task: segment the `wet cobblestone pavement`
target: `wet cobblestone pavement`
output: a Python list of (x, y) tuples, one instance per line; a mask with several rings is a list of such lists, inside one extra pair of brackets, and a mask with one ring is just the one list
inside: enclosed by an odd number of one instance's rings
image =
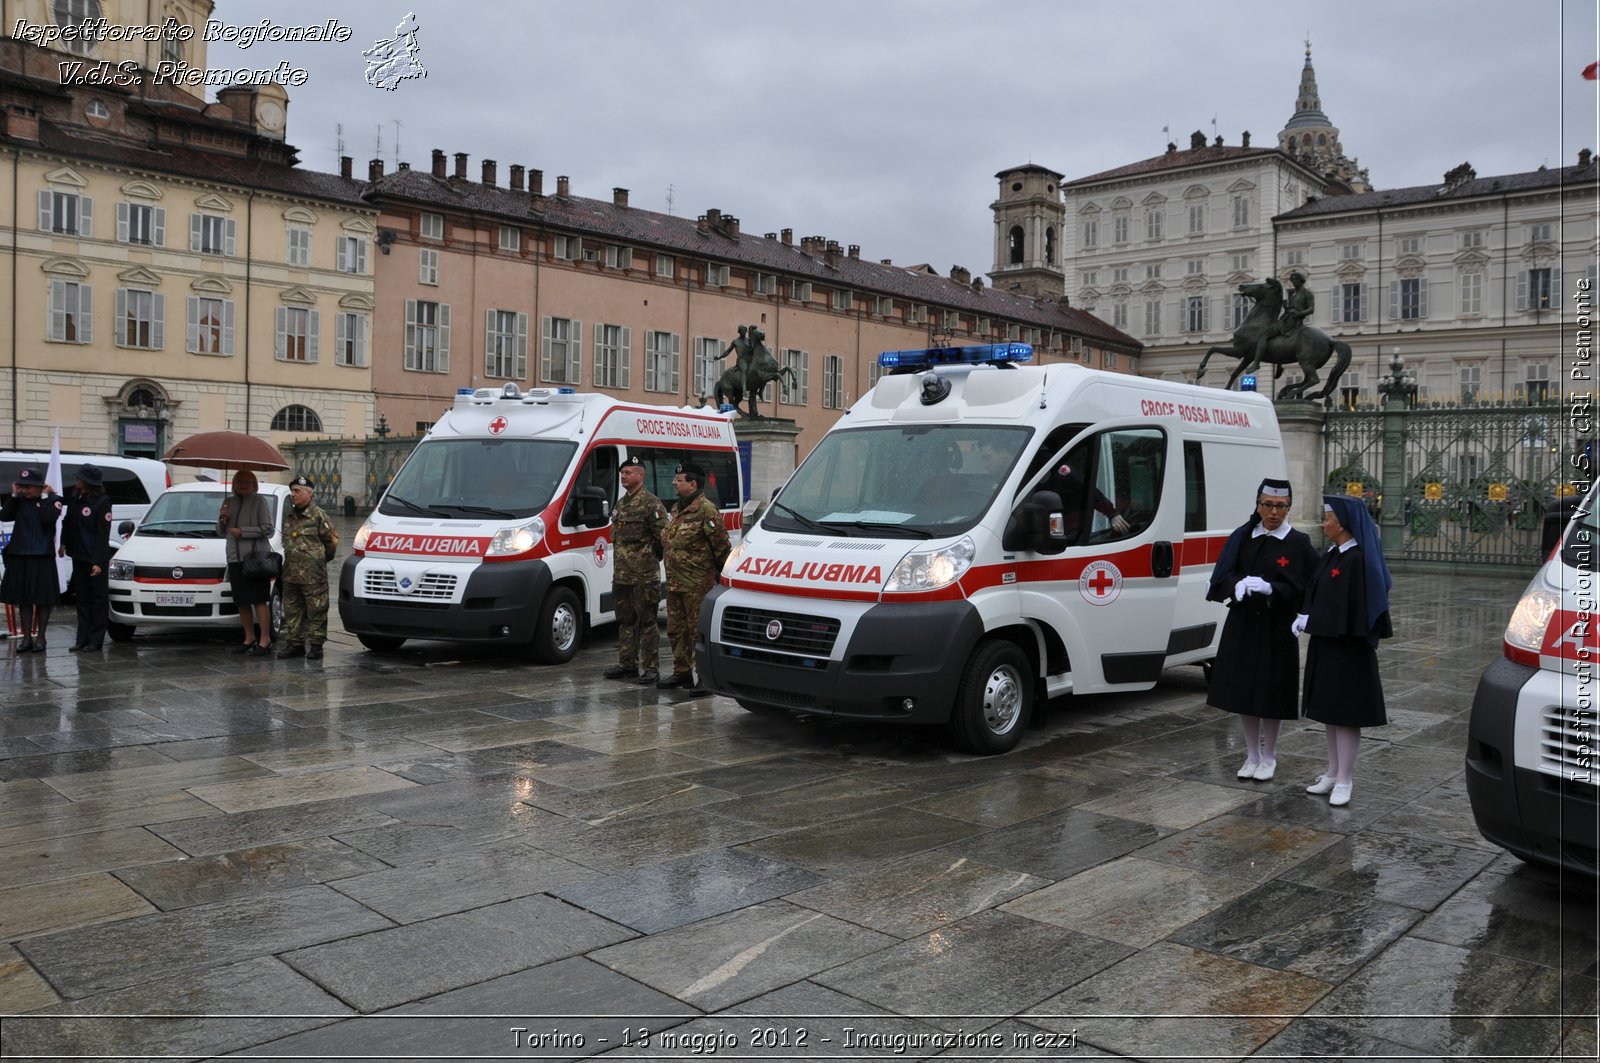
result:
[(985, 759), (955, 753), (930, 732), (746, 713), (731, 701), (603, 681), (615, 645), (603, 630), (567, 668), (542, 668), (426, 642), (378, 656), (338, 631), (324, 661), (245, 659), (227, 653), (236, 636), (155, 635), (76, 657), (62, 609), (45, 655), (0, 655), (0, 1008), (6, 1057), (371, 1058), (965, 1058), (1070, 1057), (1519, 1059), (1596, 1058), (1596, 908), (1592, 883), (1524, 865), (1480, 839), (1466, 801), (1462, 765), (1470, 698), (1524, 580), (1398, 576), (1396, 637), (1380, 649), (1392, 723), (1365, 733), (1353, 804), (1340, 810), (1302, 792), (1324, 765), (1320, 726), (1286, 724), (1275, 781), (1238, 781), (1242, 744), (1233, 718), (1206, 707), (1200, 670), (1175, 669), (1150, 693), (1060, 700), (1013, 754)]

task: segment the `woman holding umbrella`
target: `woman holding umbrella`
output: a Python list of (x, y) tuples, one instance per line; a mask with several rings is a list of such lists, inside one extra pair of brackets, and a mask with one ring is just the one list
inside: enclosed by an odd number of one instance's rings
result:
[(259, 493), (259, 483), (254, 473), (246, 470), (235, 473), (232, 484), (232, 496), (224, 501), (218, 516), (217, 533), (226, 539), (227, 570), (234, 602), (238, 608), (244, 637), (242, 644), (234, 648), (233, 652), (265, 657), (270, 652), (271, 640), (270, 612), (271, 578), (245, 574), (244, 558), (270, 546), (269, 541), (273, 530), (271, 509), (267, 499)]

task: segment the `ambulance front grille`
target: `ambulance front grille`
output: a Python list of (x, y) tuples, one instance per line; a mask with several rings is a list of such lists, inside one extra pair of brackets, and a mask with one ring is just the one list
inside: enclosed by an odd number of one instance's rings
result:
[(1586, 714), (1585, 722), (1573, 721), (1560, 705), (1547, 707), (1541, 722), (1539, 771), (1593, 786), (1597, 784), (1592, 714)]
[(373, 569), (363, 574), (363, 597), (381, 597), (405, 600), (454, 600), (458, 579), (456, 575), (447, 573), (425, 573), (415, 588), (406, 594), (402, 592), (392, 571)]
[[(831, 654), (840, 626), (837, 619), (745, 607), (731, 607), (723, 611), (721, 637), (724, 643), (744, 645), (766, 650), (776, 650), (825, 658)], [(779, 631), (775, 638), (769, 637), (769, 631), (776, 622)]]

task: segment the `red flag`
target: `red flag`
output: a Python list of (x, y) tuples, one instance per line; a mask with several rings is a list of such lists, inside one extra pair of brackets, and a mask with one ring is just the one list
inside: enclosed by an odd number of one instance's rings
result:
[(1582, 75), (1586, 80), (1597, 80), (1600, 76), (1600, 60), (1589, 65), (1583, 70)]

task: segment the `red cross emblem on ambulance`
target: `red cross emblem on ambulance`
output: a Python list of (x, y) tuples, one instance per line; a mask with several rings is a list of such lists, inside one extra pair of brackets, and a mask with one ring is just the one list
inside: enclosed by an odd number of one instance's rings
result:
[(1109, 604), (1118, 598), (1124, 580), (1119, 569), (1109, 561), (1097, 560), (1089, 564), (1079, 576), (1079, 593), (1090, 605), (1101, 606)]
[(604, 568), (607, 562), (608, 552), (608, 544), (606, 539), (601, 538), (596, 541), (594, 548), (594, 561), (597, 568)]
[(503, 433), (508, 426), (508, 422), (504, 416), (497, 416), (489, 423), (488, 428), (491, 434), (497, 435)]

